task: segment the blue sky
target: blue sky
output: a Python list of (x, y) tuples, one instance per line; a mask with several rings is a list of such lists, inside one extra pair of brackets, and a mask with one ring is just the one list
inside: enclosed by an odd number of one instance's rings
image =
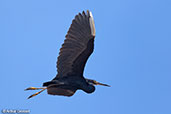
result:
[[(0, 99), (0, 110), (5, 109), (29, 109), (31, 114), (36, 114), (38, 113), (45, 114), (49, 113), (54, 114), (102, 114), (171, 114), (171, 28), (171, 0), (106, 0), (102, 1), (96, 0), (75, 0), (71, 1), (61, 0), (0, 0), (0, 56), (0, 81), (1, 92)], [(88, 9), (92, 12), (94, 17), (96, 30), (95, 50), (89, 59), (86, 65), (84, 76), (105, 83), (110, 84), (112, 88), (96, 86), (96, 91), (91, 94), (87, 94), (82, 91), (77, 91), (75, 95), (71, 97), (51, 96), (45, 92), (27, 101), (27, 97), (36, 91), (24, 91), (24, 89), (31, 86), (40, 87), (42, 83), (51, 80), (56, 74), (56, 62), (59, 51), (72, 20), (77, 13)]]

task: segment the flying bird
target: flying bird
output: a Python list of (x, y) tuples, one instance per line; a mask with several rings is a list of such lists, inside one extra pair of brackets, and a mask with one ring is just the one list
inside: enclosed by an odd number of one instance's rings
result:
[(28, 99), (39, 94), (45, 90), (47, 89), (47, 93), (51, 95), (71, 96), (78, 90), (82, 90), (87, 93), (91, 93), (95, 91), (95, 86), (93, 85), (101, 85), (110, 87), (110, 86), (106, 84), (100, 83), (94, 80), (85, 78), (83, 75), (84, 68), (87, 61), (89, 57), (92, 53), (94, 49), (95, 30), (95, 26), (93, 16), (91, 12), (87, 10), (87, 12), (83, 12), (76, 15), (74, 19), (73, 18), (72, 23), (65, 37), (66, 37), (63, 44), (62, 44), (57, 61), (57, 71), (58, 73), (55, 78), (50, 81), (43, 83), (44, 87), (38, 88), (34, 87), (30, 87), (24, 90), (40, 90), (38, 89), (42, 90), (28, 97)]

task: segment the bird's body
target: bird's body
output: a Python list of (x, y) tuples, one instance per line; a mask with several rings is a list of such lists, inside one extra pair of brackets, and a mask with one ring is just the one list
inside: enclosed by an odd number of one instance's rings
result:
[(73, 76), (69, 76), (67, 77), (60, 78), (50, 81), (51, 82), (46, 82), (42, 85), (45, 86), (49, 89), (47, 89), (48, 94), (56, 95), (71, 96), (79, 89), (84, 91), (88, 93), (91, 93), (95, 91), (95, 87), (88, 83), (87, 81), (88, 80), (83, 77)]
[(46, 82), (43, 84), (44, 88), (38, 88), (32, 87), (25, 89), (28, 90), (33, 90), (42, 89), (41, 91), (34, 94), (29, 97), (30, 98), (40, 93), (46, 89), (47, 89), (48, 94), (54, 95), (71, 96), (79, 89), (84, 91), (87, 93), (91, 93), (95, 91), (95, 86), (93, 85), (99, 85), (108, 86), (110, 85), (100, 83), (93, 80), (84, 78), (83, 73), (85, 65), (89, 57), (92, 53), (94, 49), (95, 28), (94, 21), (91, 11), (90, 13), (88, 10), (86, 14), (83, 10), (82, 14), (80, 13), (76, 15), (74, 20), (73, 20), (71, 25), (67, 33), (66, 38), (63, 43), (58, 57), (57, 66), (57, 70), (58, 74), (56, 76), (52, 81)]

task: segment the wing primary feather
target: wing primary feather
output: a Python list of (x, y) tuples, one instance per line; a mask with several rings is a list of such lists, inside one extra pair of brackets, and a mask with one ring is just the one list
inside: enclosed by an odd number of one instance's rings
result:
[(94, 37), (95, 35), (95, 26), (93, 17), (92, 12), (87, 11), (87, 13), (88, 13), (90, 17), (89, 19), (91, 31), (91, 33)]

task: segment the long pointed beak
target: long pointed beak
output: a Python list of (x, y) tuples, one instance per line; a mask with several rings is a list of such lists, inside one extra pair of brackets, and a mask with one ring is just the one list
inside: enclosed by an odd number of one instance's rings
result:
[(105, 84), (97, 82), (96, 81), (96, 85), (100, 85), (110, 87), (112, 86)]

